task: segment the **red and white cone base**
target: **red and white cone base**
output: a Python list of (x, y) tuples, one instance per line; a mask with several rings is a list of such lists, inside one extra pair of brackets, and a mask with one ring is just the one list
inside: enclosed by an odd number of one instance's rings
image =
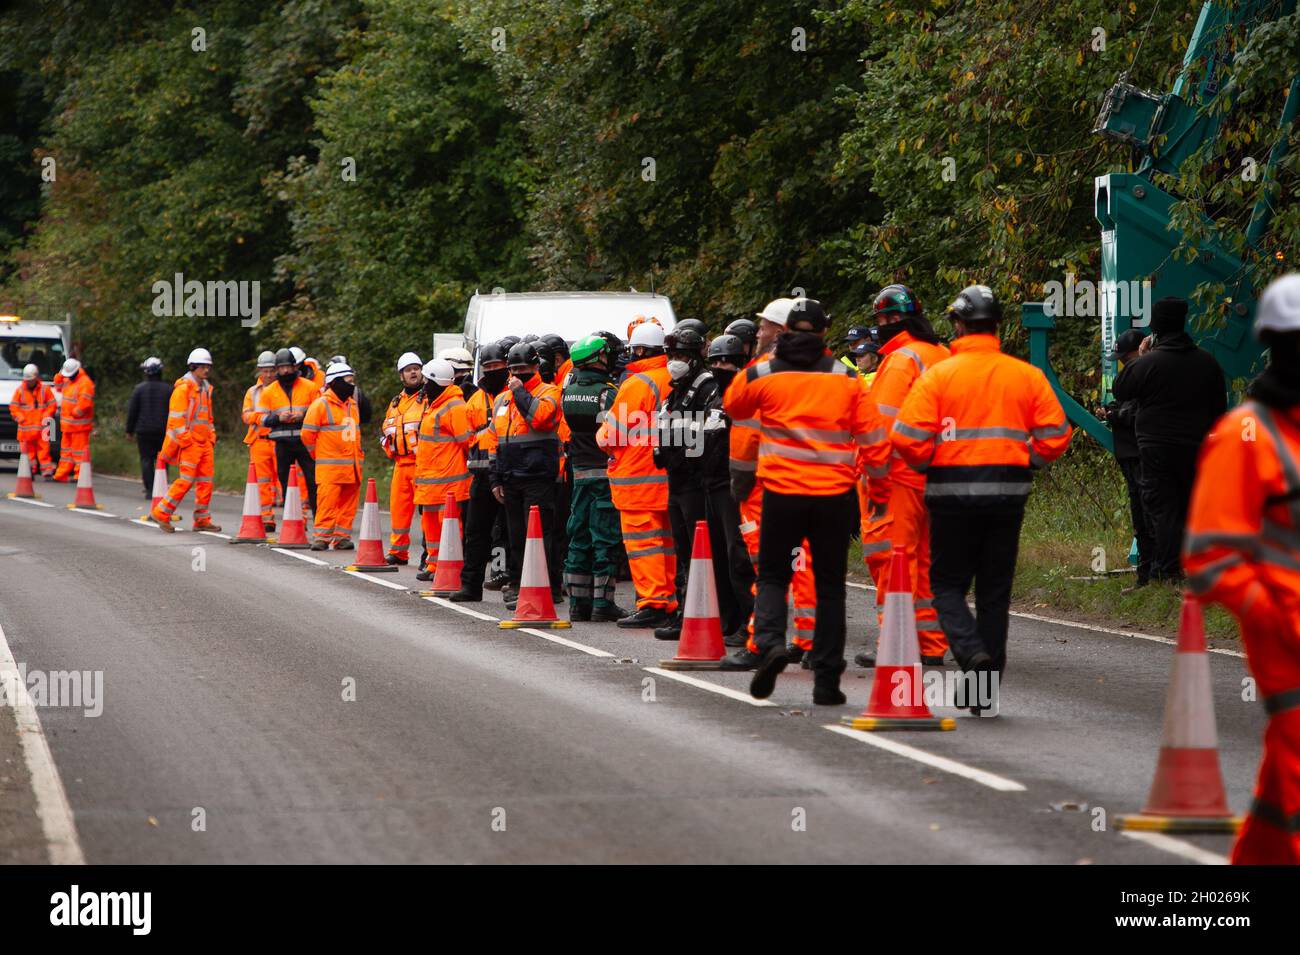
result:
[(526, 543), (520, 585), (514, 619), (499, 622), (500, 629), (515, 629), (527, 627), (550, 629), (567, 629), (572, 627), (571, 621), (558, 619), (552, 598), (539, 508), (535, 505), (530, 508)]
[(695, 529), (677, 655), (672, 659), (660, 661), (660, 667), (669, 670), (717, 670), (725, 656), (710, 541), (706, 521), (697, 521)]

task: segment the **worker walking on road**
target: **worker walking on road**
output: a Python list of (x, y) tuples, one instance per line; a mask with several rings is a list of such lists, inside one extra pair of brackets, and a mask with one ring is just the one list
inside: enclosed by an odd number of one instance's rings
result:
[(310, 405), (301, 425), (301, 441), (314, 458), (316, 497), (319, 508), (315, 513), (312, 550), (325, 550), (331, 546), (337, 550), (352, 550), (351, 530), (359, 501), (364, 453), (359, 430), (360, 413), (355, 397), (354, 372), (347, 364), (336, 363), (329, 366), (324, 375), (325, 389)]
[(196, 488), (192, 530), (220, 531), (221, 527), (212, 522), (209, 508), (213, 491), (214, 449), (217, 438), (213, 415), (213, 387), (209, 380), (213, 360), (207, 349), (195, 348), (187, 358), (188, 372), (174, 383), (169, 403), (168, 427), (162, 454), (165, 461), (179, 464), (179, 476), (170, 486), (168, 492), (151, 511), (151, 517), (164, 532), (173, 533), (172, 517), (192, 485)]
[(455, 368), (448, 359), (433, 359), (422, 368), (424, 411), (419, 427), (415, 479), (415, 500), (421, 516), (425, 564), (416, 576), (419, 581), (431, 580), (438, 561), (446, 496), (450, 492), (460, 505), (470, 497), (471, 477), (467, 462), (467, 451), (474, 437), (460, 388), (454, 384)]
[(244, 441), (249, 450), (249, 458), (254, 470), (258, 488), (260, 509), (264, 530), (269, 533), (274, 531), (276, 526), (274, 509), (276, 504), (277, 476), (275, 446), (268, 436), (271, 429), (263, 423), (267, 410), (262, 401), (264, 389), (276, 379), (275, 354), (268, 350), (260, 352), (256, 365), (258, 380), (247, 389), (243, 400), (242, 419), (247, 426)]
[(1216, 422), (1200, 453), (1182, 561), (1190, 589), (1203, 600), (1223, 604), (1238, 620), (1250, 671), (1256, 680), (1269, 721), (1264, 738), (1264, 751), (1251, 810), (1241, 829), (1231, 855), (1232, 864), (1300, 865), (1300, 672), (1300, 414), (1300, 274), (1292, 273), (1273, 282), (1260, 297), (1255, 322), (1256, 334), (1269, 349), (1269, 366), (1247, 387), (1248, 400)]
[(614, 596), (621, 541), (618, 517), (612, 501), (607, 471), (608, 454), (596, 444), (596, 434), (613, 404), (617, 390), (610, 373), (613, 362), (608, 342), (600, 335), (590, 335), (575, 343), (570, 354), (574, 366), (562, 393), (562, 412), (570, 430), (567, 455), (572, 467), (572, 494), (567, 530), (569, 545), (565, 559), (563, 580), (568, 592), (571, 621), (618, 621), (629, 613), (616, 605)]
[[(448, 598), (455, 602), (477, 602), (483, 599), (484, 580), (493, 550), (493, 541), (503, 517), (502, 504), (494, 494), (491, 470), (496, 451), (493, 411), (495, 402), (504, 390), (510, 374), (506, 362), (508, 350), (501, 342), (484, 344), (479, 350), (480, 377), (477, 388), (466, 403), (466, 416), (473, 437), (468, 452), (467, 465), (471, 475), (468, 515), (464, 524), (465, 546), (460, 590)], [(508, 562), (504, 557), (505, 545), (500, 566), (504, 572)], [(508, 540), (508, 535), (499, 539)]]
[(159, 358), (150, 356), (140, 365), (146, 379), (136, 385), (129, 401), (126, 425), (127, 438), (136, 440), (145, 497), (151, 497), (156, 463), (164, 442), (172, 385), (161, 381), (163, 365)]
[(317, 506), (317, 485), (315, 477), (315, 463), (301, 436), (303, 420), (310, 406), (319, 394), (317, 388), (299, 376), (297, 363), (293, 357), (291, 349), (282, 348), (275, 355), (276, 379), (263, 389), (261, 400), (267, 411), (262, 423), (269, 428), (267, 437), (274, 443), (279, 484), (283, 493), (287, 493), (287, 481), (292, 464), (297, 463), (307, 490), (309, 506), (315, 517)]
[(64, 362), (61, 371), (52, 381), (59, 408), (60, 460), (52, 478), (57, 481), (76, 480), (79, 476), (81, 462), (90, 460), (90, 438), (94, 425), (94, 383), (82, 368), (79, 360), (71, 358)]
[(9, 407), (10, 414), (17, 427), (17, 436), (20, 452), (26, 454), (33, 473), (37, 471), (48, 480), (53, 478), (54, 466), (50, 451), (49, 435), (55, 411), (55, 398), (52, 388), (40, 380), (38, 367), (34, 364), (28, 364), (23, 368), (21, 384), (14, 390)]
[(653, 461), (653, 435), (657, 411), (671, 384), (664, 347), (665, 338), (663, 328), (654, 319), (637, 322), (631, 331), (629, 345), (631, 358), (609, 414), (597, 432), (597, 444), (611, 455), (608, 471), (612, 500), (620, 515), (621, 531), (637, 596), (637, 610), (617, 623), (622, 628), (659, 628), (669, 623), (677, 609), (675, 586), (676, 565), (668, 509), (668, 476)]
[(423, 363), (416, 353), (406, 352), (397, 359), (397, 370), (402, 388), (391, 400), (383, 423), (380, 445), (393, 463), (389, 500), (390, 524), (390, 539), (386, 559), (387, 564), (406, 566), (409, 562), (410, 532), (416, 506), (416, 461), (420, 425), (425, 409)]
[[(1021, 526), (1035, 468), (1041, 468), (1064, 453), (1072, 433), (1060, 403), (1041, 369), (1001, 352), (998, 334), (1003, 308), (988, 287), (980, 285), (965, 288), (949, 307), (948, 316), (959, 336), (952, 344), (952, 357), (938, 363), (913, 383), (891, 429), (894, 448), (911, 468), (926, 474), (925, 501), (930, 516), (931, 584), (940, 623), (962, 671), (1001, 673), (1005, 669), (1010, 600)], [(973, 579), (977, 612), (973, 616), (965, 601)]]

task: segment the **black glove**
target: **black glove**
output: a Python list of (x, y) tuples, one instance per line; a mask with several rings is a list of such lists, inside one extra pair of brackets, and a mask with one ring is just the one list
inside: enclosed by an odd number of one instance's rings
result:
[(756, 484), (756, 472), (740, 472), (732, 471), (731, 476), (731, 491), (733, 498), (738, 504), (747, 499), (751, 495)]

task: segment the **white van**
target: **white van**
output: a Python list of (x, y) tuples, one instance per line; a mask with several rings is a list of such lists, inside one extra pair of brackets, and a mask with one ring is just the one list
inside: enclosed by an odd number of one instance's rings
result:
[(542, 292), (510, 293), (498, 292), (472, 295), (466, 314), (463, 344), (475, 357), (477, 378), (477, 350), (480, 345), (496, 341), (505, 336), (556, 333), (571, 343), (598, 331), (611, 331), (625, 340), (628, 326), (638, 316), (655, 317), (667, 333), (676, 325), (676, 318), (670, 300), (661, 294), (633, 292)]
[[(71, 335), (71, 317), (61, 321), (27, 321), (16, 315), (0, 315), (0, 459), (17, 459), (20, 454), (16, 424), (9, 412), (9, 405), (15, 391), (21, 384), (22, 369), (29, 363), (36, 365), (42, 381), (49, 384), (68, 356), (68, 345)], [(58, 447), (57, 414), (51, 436), (51, 454), (57, 459)]]

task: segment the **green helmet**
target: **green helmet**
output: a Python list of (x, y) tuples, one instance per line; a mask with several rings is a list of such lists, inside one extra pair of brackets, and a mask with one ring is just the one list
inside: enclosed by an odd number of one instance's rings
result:
[(570, 351), (570, 357), (575, 366), (581, 366), (597, 359), (608, 350), (608, 343), (601, 335), (593, 334), (584, 337), (574, 344)]

